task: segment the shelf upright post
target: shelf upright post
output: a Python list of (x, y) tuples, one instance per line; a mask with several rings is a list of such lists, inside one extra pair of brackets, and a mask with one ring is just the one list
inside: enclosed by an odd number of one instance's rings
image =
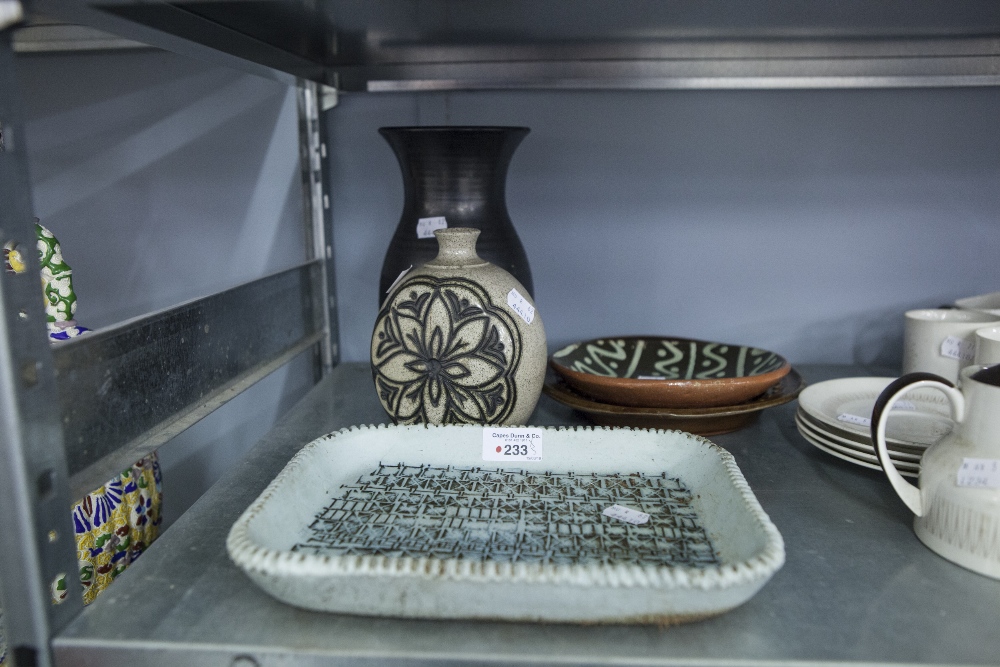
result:
[(326, 375), (339, 361), (338, 329), (333, 252), (332, 220), (330, 198), (325, 187), (329, 161), (325, 129), (322, 119), (324, 100), (322, 87), (313, 81), (299, 79), (297, 83), (300, 147), (300, 159), (302, 178), (306, 236), (307, 259), (320, 259), (322, 268), (322, 284), (319, 289), (323, 305), (323, 324), (327, 334), (320, 346), (321, 375)]
[[(0, 150), (0, 244), (15, 243), (28, 268), (23, 274), (0, 273), (0, 472), (0, 597), (6, 639), (14, 665), (47, 667), (52, 664), (49, 641), (82, 609), (73, 527), (70, 514), (69, 484), (53, 362), (46, 328), (24, 140), (24, 127), (20, 117), (10, 31), (0, 30), (0, 130), (4, 142)], [(58, 590), (62, 580), (65, 590)]]

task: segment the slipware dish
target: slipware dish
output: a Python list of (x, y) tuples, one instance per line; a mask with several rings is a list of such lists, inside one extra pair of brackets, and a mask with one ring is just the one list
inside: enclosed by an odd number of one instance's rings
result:
[[(797, 412), (797, 417), (814, 430), (836, 441), (861, 446), (874, 453), (874, 446), (870, 436), (865, 436), (845, 430), (837, 429), (812, 417), (800, 408)], [(916, 445), (897, 443), (888, 443), (888, 448), (890, 452), (903, 458), (912, 457), (916, 460), (920, 458), (927, 447), (923, 445)]]
[[(869, 457), (876, 457), (874, 445), (863, 445), (852, 441), (840, 439), (822, 430), (811, 427), (807, 420), (803, 419), (803, 415), (800, 410), (796, 415), (796, 422), (800, 432), (805, 432), (832, 446)], [(918, 454), (901, 454), (890, 450), (889, 455), (892, 460), (900, 464), (919, 466), (922, 456)]]
[[(873, 463), (841, 452), (815, 437), (805, 432), (804, 433), (800, 427), (799, 431), (804, 439), (818, 449), (835, 457), (853, 464), (863, 467), (875, 470), (882, 470), (881, 466), (877, 463)], [(900, 474), (910, 477), (917, 477), (919, 473), (914, 471), (899, 469)]]
[[(716, 615), (738, 606), (755, 594), (785, 562), (782, 538), (757, 501), (729, 452), (702, 438), (681, 432), (580, 427), (513, 429), (517, 434), (537, 433), (539, 461), (485, 461), (495, 429), (467, 425), (354, 427), (317, 439), (303, 448), (234, 524), (226, 541), (229, 556), (257, 585), (282, 602), (314, 610), (375, 616), (599, 623), (673, 623)], [(603, 514), (613, 504), (650, 515), (647, 523), (636, 525)]]
[[(811, 417), (827, 425), (866, 437), (870, 440), (870, 424), (845, 421), (844, 417), (870, 420), (875, 402), (881, 392), (895, 378), (877, 377), (857, 377), (836, 379), (818, 383), (803, 390), (799, 397), (799, 407)], [(918, 389), (908, 393), (900, 407), (909, 408), (895, 410), (887, 428), (887, 434), (892, 442), (926, 447), (938, 441), (950, 432), (954, 424), (951, 418), (951, 409), (944, 395), (933, 389)]]
[(718, 407), (740, 404), (764, 393), (790, 371), (791, 365), (780, 355), (757, 348), (675, 337), (627, 336), (596, 339), (566, 346), (550, 356), (550, 365), (573, 389), (603, 403), (633, 407), (674, 408)]
[(726, 433), (740, 429), (752, 423), (764, 409), (788, 403), (797, 397), (805, 384), (798, 372), (793, 369), (763, 395), (739, 405), (718, 407), (681, 409), (628, 407), (607, 404), (596, 401), (575, 391), (559, 378), (548, 378), (542, 392), (554, 400), (580, 412), (596, 424), (607, 426), (621, 426), (639, 428), (677, 429), (704, 436)]

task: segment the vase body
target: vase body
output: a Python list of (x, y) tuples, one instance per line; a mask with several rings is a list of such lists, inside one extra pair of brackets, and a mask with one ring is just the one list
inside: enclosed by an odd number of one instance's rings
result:
[(383, 407), (396, 424), (431, 423), (525, 424), (538, 401), (544, 379), (547, 359), (544, 326), (525, 287), (508, 272), (478, 257), (475, 245), (479, 230), (468, 228), (451, 228), (435, 231), (441, 250), (434, 259), (408, 273), (391, 291), (379, 312), (372, 336), (371, 355), (373, 378)]
[(505, 188), (508, 165), (515, 150), (530, 129), (519, 127), (389, 127), (378, 130), (392, 148), (400, 164), (404, 187), (404, 205), (400, 220), (387, 250), (380, 275), (379, 302), (385, 299), (386, 292), (402, 271), (435, 259), (439, 246), (427, 224), (440, 225), (439, 217), (444, 219), (448, 227), (470, 227), (481, 231), (476, 250), (482, 258), (509, 272), (519, 281), (529, 296), (533, 296), (533, 283), (525, 252), (508, 214), (505, 198)]

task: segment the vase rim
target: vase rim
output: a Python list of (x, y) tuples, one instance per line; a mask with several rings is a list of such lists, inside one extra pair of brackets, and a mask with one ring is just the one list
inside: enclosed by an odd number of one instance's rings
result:
[(522, 126), (476, 126), (470, 125), (468, 126), (391, 126), (379, 128), (379, 132), (387, 131), (404, 132), (424, 132), (429, 133), (442, 132), (509, 132), (511, 131), (530, 132), (530, 128)]

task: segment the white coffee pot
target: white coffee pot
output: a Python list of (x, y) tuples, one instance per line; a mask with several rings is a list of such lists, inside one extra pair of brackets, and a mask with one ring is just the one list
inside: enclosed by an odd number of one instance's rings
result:
[[(895, 491), (915, 515), (914, 528), (917, 537), (929, 548), (943, 557), (980, 574), (1000, 579), (1000, 365), (988, 367), (969, 367), (963, 371), (961, 391), (945, 379), (929, 373), (910, 373), (890, 383), (876, 401), (871, 423), (872, 437), (879, 460)], [(885, 438), (886, 420), (895, 402), (910, 390), (929, 387), (939, 389), (948, 397), (956, 426), (949, 435), (927, 449), (922, 457), (918, 486), (912, 485), (899, 474), (888, 455)]]

